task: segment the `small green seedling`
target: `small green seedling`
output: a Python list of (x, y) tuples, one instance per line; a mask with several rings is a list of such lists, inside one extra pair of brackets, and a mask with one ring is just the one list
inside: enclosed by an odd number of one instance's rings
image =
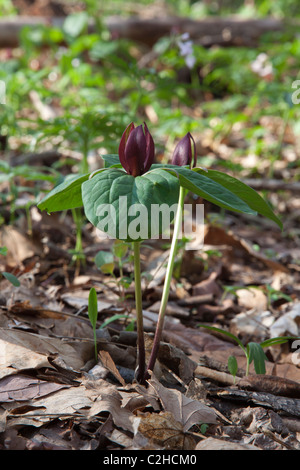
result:
[[(17, 287), (21, 286), (20, 285), (20, 281), (17, 279), (18, 278), (11, 273), (7, 272), (3, 271), (5, 272), (0, 272), (0, 279), (2, 275), (4, 277), (14, 286)], [(7, 252), (7, 248), (5, 247), (0, 247), (0, 255), (6, 256)]]
[[(125, 262), (129, 261), (129, 256), (127, 256), (129, 248), (129, 244), (121, 240), (115, 240), (112, 247), (112, 251), (99, 251), (95, 258), (95, 263), (98, 269), (99, 269), (105, 274), (110, 274), (115, 282), (119, 290), (120, 299), (124, 300), (125, 296), (125, 289), (129, 287), (132, 282), (132, 278), (128, 276), (124, 276), (123, 268)], [(117, 266), (119, 270), (119, 277), (116, 277), (114, 272)]]
[[(95, 355), (95, 359), (97, 362), (97, 337), (96, 333), (98, 316), (98, 309), (97, 294), (95, 288), (91, 288), (89, 293), (88, 306), (88, 314), (89, 318), (93, 331), (94, 339)], [(116, 314), (104, 321), (99, 328), (102, 329), (106, 327), (109, 324), (113, 322), (124, 318), (128, 318), (128, 315), (124, 314)], [(127, 330), (131, 330), (133, 327), (133, 321), (128, 325)]]
[(238, 365), (237, 360), (235, 356), (231, 355), (230, 357), (229, 355), (228, 361), (227, 363), (229, 372), (231, 373), (234, 378), (234, 382), (235, 384), (235, 379), (238, 369)]
[(98, 269), (100, 269), (103, 274), (108, 274), (113, 275), (114, 273), (115, 266), (113, 253), (109, 251), (99, 251), (96, 256), (95, 259), (95, 263)]
[(250, 285), (246, 286), (235, 286), (223, 286), (224, 291), (220, 300), (221, 304), (228, 294), (235, 295), (237, 298), (239, 290), (244, 290), (249, 289), (247, 290), (255, 289), (259, 290), (265, 293), (267, 298), (267, 308), (270, 309), (272, 302), (282, 299), (287, 300), (285, 301), (290, 302), (293, 300), (292, 297), (279, 290), (277, 290), (269, 285), (263, 286)]
[(268, 285), (266, 287), (267, 300), (267, 304), (268, 308), (270, 308), (272, 303), (278, 300), (283, 299), (288, 302), (290, 302), (293, 300), (292, 297), (279, 290), (276, 289)]
[[(276, 345), (285, 343), (289, 340), (294, 340), (298, 338), (288, 336), (271, 338), (260, 343), (250, 342), (245, 346), (238, 337), (231, 333), (225, 330), (219, 328), (201, 324), (197, 326), (199, 326), (225, 335), (236, 342), (240, 346), (243, 351), (245, 355), (247, 360), (246, 369), (246, 376), (250, 375), (249, 374), (249, 368), (251, 363), (254, 362), (254, 367), (256, 374), (265, 374), (266, 370), (265, 363), (268, 359), (264, 352), (264, 348)], [(235, 377), (237, 372), (237, 363), (233, 360), (234, 356), (230, 356), (228, 360), (228, 368), (231, 374)]]

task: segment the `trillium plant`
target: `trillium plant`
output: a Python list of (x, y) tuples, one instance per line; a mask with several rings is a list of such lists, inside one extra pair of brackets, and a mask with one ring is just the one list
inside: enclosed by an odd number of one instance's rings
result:
[[(122, 135), (117, 154), (103, 156), (104, 167), (91, 173), (67, 176), (63, 182), (49, 192), (38, 205), (40, 210), (46, 210), (48, 213), (82, 207), (88, 220), (108, 237), (132, 243), (134, 264), (135, 297), (136, 311), (138, 362), (136, 372), (136, 380), (143, 384), (149, 376), (149, 372), (153, 371), (162, 335), (164, 320), (169, 294), (178, 239), (180, 235), (184, 218), (184, 201), (187, 193), (191, 192), (205, 200), (230, 211), (255, 215), (260, 214), (272, 220), (282, 229), (282, 224), (269, 205), (257, 192), (241, 181), (220, 171), (197, 167), (196, 145), (192, 136), (189, 132), (179, 141), (174, 151), (171, 164), (155, 164), (155, 144), (146, 124), (136, 126), (131, 122)], [(157, 325), (150, 356), (146, 365), (143, 322), (140, 257), (140, 246), (142, 241), (157, 238), (163, 234), (167, 227), (166, 218), (173, 223), (172, 239)]]

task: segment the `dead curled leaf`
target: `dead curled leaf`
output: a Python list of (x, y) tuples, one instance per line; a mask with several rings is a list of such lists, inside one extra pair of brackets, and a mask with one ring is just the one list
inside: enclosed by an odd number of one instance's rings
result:
[(231, 442), (227, 440), (217, 438), (209, 437), (203, 441), (199, 442), (196, 447), (196, 450), (227, 450), (231, 451), (236, 450), (240, 451), (241, 450), (262, 450), (258, 447), (250, 444), (239, 443), (235, 442)]
[(25, 401), (44, 396), (66, 387), (66, 385), (59, 384), (41, 380), (30, 377), (23, 375), (20, 374), (16, 375), (8, 376), (0, 380), (0, 402)]
[(170, 449), (193, 450), (195, 447), (195, 442), (192, 436), (185, 433), (182, 424), (175, 419), (172, 413), (168, 411), (157, 413), (147, 413), (141, 416), (139, 422), (138, 431), (150, 441), (154, 444), (162, 447), (165, 449)]
[(97, 385), (98, 390), (96, 389), (90, 392), (90, 396), (93, 398), (93, 402), (88, 413), (88, 417), (91, 418), (101, 413), (106, 412), (110, 414), (115, 425), (116, 426), (126, 431), (134, 432), (135, 428), (135, 415), (130, 410), (122, 406), (122, 395), (117, 391), (115, 386), (105, 383), (105, 380), (98, 380)]
[(76, 371), (81, 369), (84, 365), (83, 359), (80, 355), (80, 350), (75, 349), (75, 346), (63, 342), (58, 338), (48, 337), (19, 330), (12, 330), (8, 328), (0, 328), (0, 352), (1, 362), (0, 377), (3, 377), (18, 370), (39, 369), (43, 367), (51, 367), (48, 358), (51, 355), (57, 355), (63, 360), (67, 367), (71, 368)]
[(113, 360), (108, 351), (100, 350), (99, 353), (99, 357), (101, 361), (103, 366), (109, 370), (121, 384), (121, 385), (125, 386), (125, 382), (123, 378), (120, 374)]
[(217, 416), (213, 409), (197, 400), (189, 398), (179, 391), (175, 389), (169, 389), (165, 387), (153, 377), (149, 382), (149, 385), (154, 389), (162, 404), (165, 411), (171, 412), (175, 420), (182, 424), (184, 432), (188, 431), (193, 425), (202, 423), (213, 424), (217, 423)]

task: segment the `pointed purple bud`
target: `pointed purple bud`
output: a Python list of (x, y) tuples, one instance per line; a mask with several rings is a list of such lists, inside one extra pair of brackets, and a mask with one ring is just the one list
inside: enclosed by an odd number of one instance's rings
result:
[(188, 133), (180, 140), (175, 148), (172, 159), (172, 165), (183, 166), (189, 165), (191, 168), (196, 166), (197, 159), (196, 150), (196, 145), (194, 140), (191, 134)]
[(134, 177), (142, 175), (149, 170), (154, 160), (155, 152), (153, 139), (145, 123), (144, 124), (144, 131), (142, 125), (135, 127), (132, 122), (125, 130), (122, 136), (119, 147), (119, 158), (122, 165), (126, 172)]

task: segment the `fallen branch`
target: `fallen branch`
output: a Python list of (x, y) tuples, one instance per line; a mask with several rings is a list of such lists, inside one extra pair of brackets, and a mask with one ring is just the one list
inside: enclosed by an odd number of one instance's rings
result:
[[(179, 33), (189, 33), (191, 38), (200, 44), (206, 47), (213, 45), (255, 47), (259, 39), (264, 33), (278, 31), (285, 31), (286, 25), (283, 21), (274, 18), (252, 19), (243, 19), (234, 17), (230, 18), (223, 18), (211, 17), (196, 21), (188, 18), (170, 16), (147, 19), (137, 17), (125, 18), (117, 16), (113, 16), (105, 19), (105, 25), (110, 32), (113, 38), (125, 38), (151, 46), (159, 39), (164, 36), (168, 36), (175, 31)], [(22, 28), (27, 26), (31, 28), (40, 25), (46, 25), (56, 27), (61, 29), (65, 19), (64, 17), (35, 17), (15, 16), (17, 17), (0, 18), (0, 47), (16, 47), (19, 43), (20, 32)], [(90, 32), (95, 32), (95, 23), (91, 21), (89, 27)]]
[(247, 180), (243, 180), (243, 182), (251, 187), (256, 190), (260, 190), (277, 191), (281, 190), (286, 191), (290, 191), (294, 193), (299, 193), (300, 191), (300, 182), (294, 182), (290, 183), (283, 180), (269, 179), (270, 180), (262, 179), (245, 179)]
[[(196, 377), (200, 376), (199, 377), (203, 376), (217, 382), (227, 385), (234, 385), (235, 381), (234, 377), (230, 374), (223, 372), (211, 369), (210, 368), (198, 365), (193, 373)], [(238, 380), (241, 377), (237, 377)]]

